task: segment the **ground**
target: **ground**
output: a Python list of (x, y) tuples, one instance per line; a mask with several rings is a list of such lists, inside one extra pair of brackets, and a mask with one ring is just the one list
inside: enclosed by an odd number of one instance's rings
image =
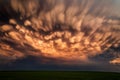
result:
[(120, 80), (120, 73), (104, 72), (87, 72), (81, 71), (83, 72), (79, 71), (4, 71), (0, 72), (0, 80)]

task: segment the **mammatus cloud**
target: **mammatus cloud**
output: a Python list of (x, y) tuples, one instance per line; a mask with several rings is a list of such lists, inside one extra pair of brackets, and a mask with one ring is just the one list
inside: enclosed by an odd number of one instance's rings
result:
[[(26, 1), (20, 0), (6, 0), (6, 2), (2, 1), (1, 3), (9, 4), (8, 5), (8, 6), (3, 4), (0, 8), (0, 18), (4, 18), (6, 15), (5, 20), (0, 19), (0, 59), (6, 62), (8, 61), (12, 61), (30, 56), (43, 57), (51, 58), (59, 60), (70, 61), (83, 61), (88, 62), (90, 58), (94, 57), (112, 49), (113, 48), (119, 48), (120, 46), (120, 19), (118, 14), (113, 10), (115, 9), (113, 0), (90, 0), (92, 1), (86, 0), (24, 0)], [(113, 58), (120, 58), (114, 54)], [(114, 63), (114, 61), (113, 61), (109, 63)], [(119, 53), (116, 54), (119, 55)]]

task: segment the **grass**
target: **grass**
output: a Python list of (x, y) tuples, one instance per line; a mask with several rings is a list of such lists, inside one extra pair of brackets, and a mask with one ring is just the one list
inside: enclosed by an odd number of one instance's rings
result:
[(120, 80), (120, 73), (104, 72), (89, 72), (73, 71), (4, 71), (0, 72), (0, 80)]

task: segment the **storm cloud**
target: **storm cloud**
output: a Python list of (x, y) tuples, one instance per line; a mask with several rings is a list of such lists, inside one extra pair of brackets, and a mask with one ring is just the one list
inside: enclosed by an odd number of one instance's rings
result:
[(95, 58), (98, 56), (103, 55), (103, 57), (108, 56), (107, 59), (108, 59), (108, 63), (113, 64), (115, 63), (115, 60), (117, 60), (116, 63), (120, 64), (120, 35), (119, 37), (120, 31), (120, 17), (118, 7), (116, 1), (118, 0), (1, 0), (0, 3), (0, 64), (7, 63), (17, 60), (26, 58), (30, 56), (36, 57), (42, 59), (40, 63), (45, 62), (53, 61), (53, 63), (60, 64), (74, 64), (89, 63), (94, 62), (93, 58)]

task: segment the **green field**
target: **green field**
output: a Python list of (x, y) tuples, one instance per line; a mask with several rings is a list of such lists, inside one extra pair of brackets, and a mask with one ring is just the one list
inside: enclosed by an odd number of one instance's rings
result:
[(83, 72), (79, 71), (4, 71), (0, 72), (0, 80), (120, 80), (120, 73), (104, 72), (87, 72), (81, 71)]

